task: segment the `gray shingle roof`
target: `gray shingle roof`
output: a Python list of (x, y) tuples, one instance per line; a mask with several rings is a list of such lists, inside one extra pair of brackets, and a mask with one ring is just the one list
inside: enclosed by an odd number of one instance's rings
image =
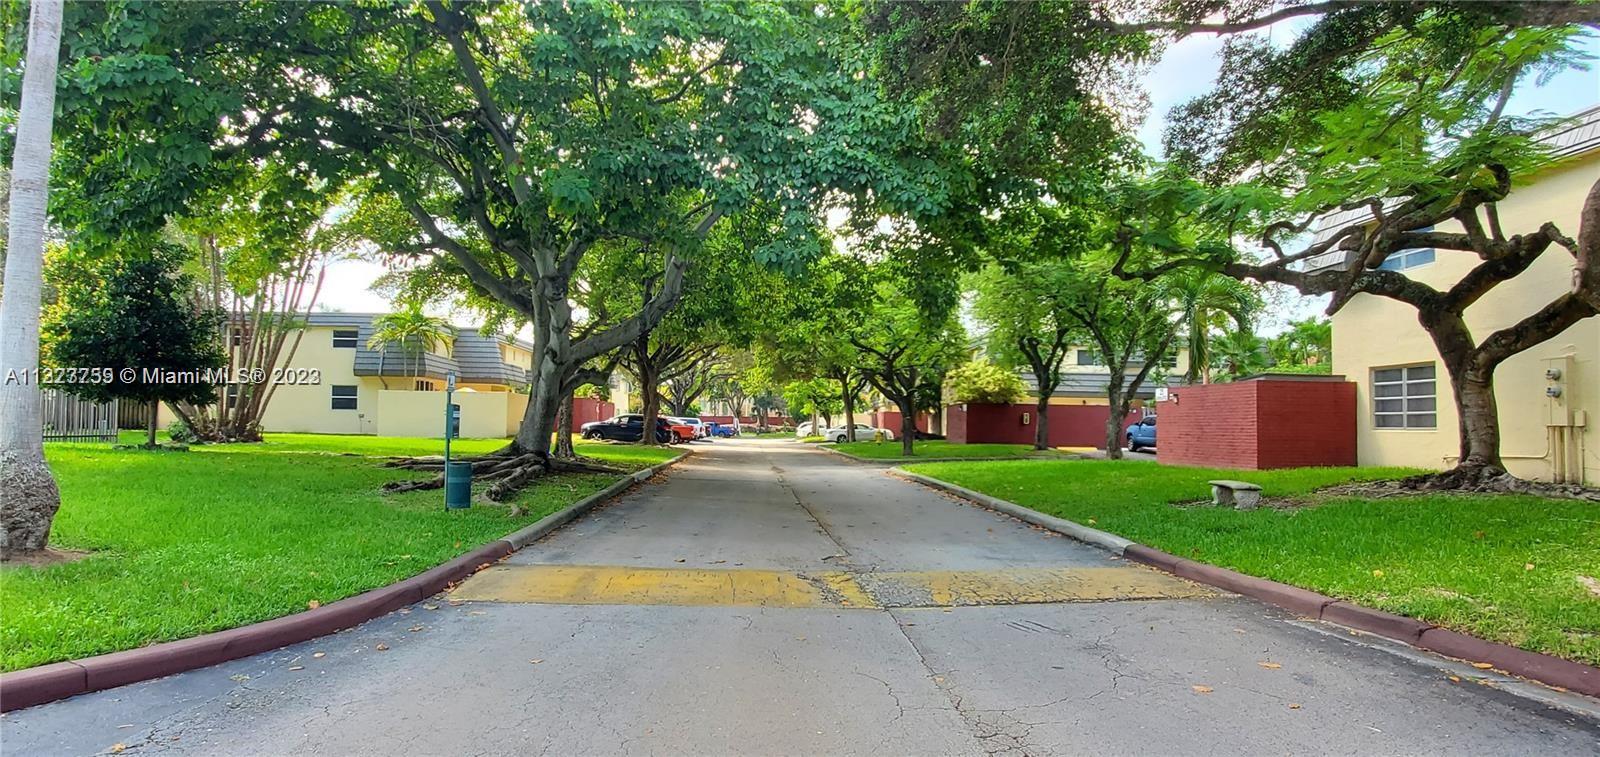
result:
[[(374, 330), (373, 322), (380, 314), (366, 313), (333, 313), (319, 312), (309, 314), (308, 325), (338, 329), (346, 328), (358, 331), (354, 360), (354, 374), (364, 376), (378, 376), (381, 362), (383, 376), (408, 376), (419, 375), (443, 380), (450, 371), (457, 372), (458, 380), (519, 386), (528, 382), (527, 368), (504, 363), (498, 346), (504, 339), (493, 334), (485, 335), (477, 327), (459, 327), (450, 358), (424, 352), (419, 358), (408, 354), (398, 346), (387, 346), (380, 352), (367, 346)], [(531, 350), (531, 345), (521, 340), (511, 340), (518, 345)]]
[[(1104, 397), (1106, 393), (1110, 375), (1109, 371), (1089, 373), (1083, 372), (1065, 372), (1061, 374), (1061, 381), (1051, 396), (1094, 397)], [(1156, 387), (1163, 384), (1151, 378), (1147, 378), (1135, 394), (1135, 398), (1144, 399), (1153, 399)], [(1030, 372), (1025, 371), (1018, 373), (1025, 387), (1030, 392), (1037, 392), (1038, 384), (1036, 377)], [(1182, 385), (1179, 377), (1169, 377), (1165, 385), (1170, 387)]]

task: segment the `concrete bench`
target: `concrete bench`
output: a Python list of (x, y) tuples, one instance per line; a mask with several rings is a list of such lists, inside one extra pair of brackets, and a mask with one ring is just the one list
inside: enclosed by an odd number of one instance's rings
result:
[(1213, 502), (1217, 505), (1232, 505), (1239, 510), (1253, 510), (1259, 505), (1261, 489), (1259, 485), (1241, 481), (1229, 480), (1214, 480), (1207, 482), (1212, 486)]

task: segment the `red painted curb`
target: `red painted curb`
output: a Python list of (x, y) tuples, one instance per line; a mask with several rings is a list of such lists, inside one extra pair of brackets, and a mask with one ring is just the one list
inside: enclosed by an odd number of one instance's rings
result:
[(1401, 641), (1414, 646), (1418, 644), (1422, 634), (1435, 626), (1422, 621), (1340, 601), (1336, 601), (1323, 608), (1321, 619)]
[(1138, 544), (1131, 544), (1124, 550), (1123, 555), (1126, 559), (1129, 559), (1171, 572), (1176, 572), (1177, 565), (1185, 560), (1184, 559)]
[(497, 540), (413, 577), (299, 613), (200, 636), (66, 662), (56, 663), (0, 675), (0, 712), (7, 712), (72, 696), (156, 678), (261, 653), (349, 628), (430, 596), (514, 551), (507, 541)]
[(1487, 641), (1449, 630), (1435, 627), (1422, 632), (1417, 646), (1434, 652), (1472, 662), (1488, 663), (1499, 669), (1586, 695), (1600, 697), (1600, 668), (1529, 651), (1507, 645)]
[(1492, 664), (1495, 669), (1585, 695), (1600, 697), (1600, 668), (1477, 638), (1434, 626), (1426, 622), (1341, 601), (1291, 585), (1247, 575), (1228, 569), (1184, 559), (1143, 545), (1133, 544), (1125, 549), (1125, 558), (1156, 567), (1178, 576), (1250, 597), (1291, 610), (1301, 615), (1354, 628), (1458, 659)]
[(1174, 574), (1280, 606), (1311, 618), (1323, 618), (1324, 608), (1336, 602), (1333, 598), (1311, 591), (1207, 564), (1186, 560), (1180, 563)]

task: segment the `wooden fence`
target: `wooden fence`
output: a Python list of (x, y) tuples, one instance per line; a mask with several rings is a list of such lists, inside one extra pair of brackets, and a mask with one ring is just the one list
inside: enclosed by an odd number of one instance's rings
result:
[(118, 403), (114, 400), (107, 403), (94, 403), (64, 392), (46, 389), (42, 394), (43, 437), (45, 441), (116, 442), (118, 437)]

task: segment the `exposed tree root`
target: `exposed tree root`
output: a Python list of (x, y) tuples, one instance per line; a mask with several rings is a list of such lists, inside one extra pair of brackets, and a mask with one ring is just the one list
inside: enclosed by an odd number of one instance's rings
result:
[[(486, 494), (490, 500), (505, 501), (535, 479), (544, 475), (564, 473), (601, 473), (617, 475), (626, 471), (584, 457), (556, 458), (541, 452), (505, 455), (502, 450), (487, 455), (455, 460), (451, 462), (471, 462), (474, 482), (490, 482)], [(400, 492), (437, 489), (443, 487), (444, 479), (442, 475), (428, 479), (385, 483), (383, 489), (389, 492)], [(384, 466), (426, 471), (442, 471), (444, 467), (443, 459), (430, 457), (388, 461)]]
[(1449, 470), (1412, 476), (1405, 479), (1347, 484), (1322, 490), (1323, 493), (1342, 493), (1380, 496), (1405, 494), (1444, 493), (1523, 494), (1555, 498), (1600, 501), (1600, 490), (1576, 484), (1561, 484), (1521, 479), (1510, 474), (1499, 466), (1483, 465), (1479, 466), (1459, 466)]

